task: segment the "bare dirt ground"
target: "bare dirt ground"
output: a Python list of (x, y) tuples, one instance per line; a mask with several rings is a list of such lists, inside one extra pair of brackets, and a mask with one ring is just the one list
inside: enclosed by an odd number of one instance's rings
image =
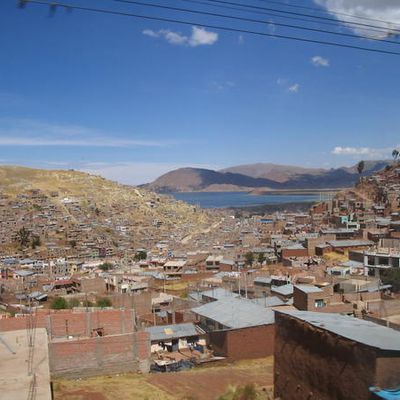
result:
[(223, 363), (210, 365), (179, 373), (150, 374), (146, 375), (129, 374), (105, 377), (100, 377), (77, 380), (58, 380), (54, 381), (55, 400), (104, 400), (121, 399), (154, 400), (214, 400), (224, 393), (230, 387), (242, 386), (248, 384), (255, 384), (260, 391), (267, 390), (273, 385), (273, 357), (263, 359), (242, 361), (234, 363)]

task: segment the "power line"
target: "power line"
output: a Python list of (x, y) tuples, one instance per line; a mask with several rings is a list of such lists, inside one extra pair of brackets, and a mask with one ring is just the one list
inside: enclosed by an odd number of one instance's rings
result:
[[(332, 18), (328, 17), (318, 16), (307, 14), (289, 11), (280, 10), (278, 9), (258, 6), (239, 3), (230, 1), (222, 0), (208, 0), (208, 1), (217, 3), (226, 4), (245, 7), (248, 8), (264, 10), (293, 15), (325, 20), (329, 21), (333, 21), (337, 22), (337, 19)], [(346, 24), (351, 25), (361, 26), (380, 29), (385, 30), (389, 30), (400, 33), (400, 30), (396, 29), (386, 28), (358, 22), (345, 21)]]
[[(243, 17), (235, 16), (204, 11), (163, 5), (152, 3), (148, 3), (140, 1), (132, 0), (109, 0), (118, 3), (126, 3), (130, 4), (156, 8), (190, 13), (198, 15), (203, 15), (221, 18), (224, 18), (248, 22), (264, 24), (270, 24), (283, 27), (308, 31), (333, 35), (353, 38), (360, 39), (360, 36), (355, 34), (331, 31), (317, 28), (313, 28), (296, 25), (286, 24), (273, 21), (269, 22), (269, 21), (260, 20)], [(399, 42), (385, 39), (373, 38), (368, 38), (369, 40), (399, 45)]]
[(400, 53), (392, 51), (365, 47), (335, 42), (291, 36), (289, 35), (274, 34), (224, 26), (208, 24), (195, 21), (190, 21), (172, 18), (161, 17), (138, 14), (104, 9), (95, 8), (91, 7), (75, 6), (68, 4), (57, 2), (51, 2), (40, 0), (23, 0), (23, 4), (34, 4), (48, 6), (54, 10), (55, 7), (62, 7), (68, 10), (78, 10), (111, 15), (132, 17), (140, 19), (150, 20), (194, 26), (200, 26), (207, 28), (231, 32), (251, 34), (258, 36), (269, 37), (277, 39), (283, 39), (309, 43), (325, 45), (344, 48), (359, 50), (376, 53), (400, 56)]
[[(208, 2), (212, 0), (180, 0), (180, 1), (203, 5), (210, 6), (217, 8), (233, 10), (237, 11), (250, 13), (259, 15), (263, 15), (274, 16), (278, 18), (285, 19), (293, 20), (318, 24), (340, 27), (343, 25), (340, 20), (335, 20), (331, 22), (322, 20), (318, 21), (304, 18), (300, 17), (292, 16), (277, 14), (272, 12), (268, 12), (237, 7), (233, 6), (218, 4)], [(367, 28), (359, 27), (358, 30), (372, 31), (381, 32), (387, 32), (387, 29), (382, 27), (380, 28)], [(242, 7), (246, 7), (243, 4)]]
[(278, 5), (293, 8), (309, 10), (327, 14), (332, 13), (336, 15), (339, 15), (353, 18), (366, 20), (384, 23), (391, 24), (400, 25), (400, 24), (392, 21), (383, 20), (369, 17), (361, 16), (357, 16), (347, 13), (342, 12), (335, 10), (328, 11), (315, 7), (304, 6), (291, 4), (289, 3), (285, 3), (277, 1), (269, 0), (257, 0), (260, 2)]

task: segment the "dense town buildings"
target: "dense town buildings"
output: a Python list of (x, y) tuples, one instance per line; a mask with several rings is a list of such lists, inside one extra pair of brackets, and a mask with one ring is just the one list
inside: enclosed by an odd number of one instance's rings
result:
[[(385, 390), (400, 385), (399, 374), (390, 372), (398, 368), (398, 347), (369, 342), (360, 332), (376, 332), (392, 342), (400, 337), (400, 310), (399, 283), (387, 273), (398, 270), (400, 257), (399, 212), (400, 177), (394, 167), (374, 176), (363, 179), (356, 188), (339, 193), (332, 199), (314, 205), (309, 212), (277, 212), (265, 215), (245, 212), (240, 217), (228, 210), (206, 212), (153, 194), (138, 195), (137, 203), (98, 203), (86, 196), (64, 196), (59, 191), (45, 192), (39, 189), (32, 189), (16, 196), (2, 194), (0, 209), (0, 308), (0, 332), (16, 335), (19, 330), (40, 331), (48, 344), (49, 378), (85, 376), (133, 371), (169, 371), (191, 366), (222, 359), (230, 361), (276, 355), (275, 393), (280, 399), (305, 398), (370, 398), (369, 387), (381, 386)], [(345, 372), (334, 391), (327, 381), (344, 368)], [(356, 381), (353, 397), (348, 397), (354, 377), (361, 369), (363, 378)], [(313, 377), (317, 368), (326, 384), (322, 390)], [(321, 369), (328, 356), (335, 360), (331, 371)], [(303, 358), (311, 361), (300, 370), (294, 372), (293, 363), (301, 364)], [(339, 343), (341, 350), (333, 356), (332, 343)], [(85, 362), (81, 362), (81, 352), (85, 352)]]

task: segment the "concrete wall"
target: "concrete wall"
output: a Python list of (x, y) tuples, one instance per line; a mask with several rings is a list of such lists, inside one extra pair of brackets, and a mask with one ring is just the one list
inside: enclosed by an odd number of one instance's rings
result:
[(49, 343), (50, 365), (50, 369), (52, 376), (61, 376), (71, 378), (85, 377), (90, 376), (140, 371), (143, 372), (148, 372), (149, 368), (150, 346), (150, 338), (148, 333), (143, 331), (122, 335), (118, 335), (81, 339), (76, 339), (60, 341), (52, 341)]
[(209, 333), (209, 342), (212, 346), (215, 355), (227, 357), (230, 360), (235, 360), (257, 358), (266, 357), (274, 354), (275, 326), (273, 324), (254, 327), (223, 331), (217, 331)]

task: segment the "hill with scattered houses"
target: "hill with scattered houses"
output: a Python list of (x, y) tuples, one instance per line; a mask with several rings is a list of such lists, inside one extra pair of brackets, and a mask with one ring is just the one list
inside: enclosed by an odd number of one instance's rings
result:
[[(17, 250), (28, 256), (32, 253), (55, 257), (80, 255), (87, 257), (102, 252), (109, 255), (133, 253), (139, 248), (152, 248), (162, 236), (171, 241), (178, 241), (194, 231), (209, 224), (209, 215), (204, 211), (166, 196), (159, 195), (146, 190), (119, 184), (100, 177), (72, 170), (46, 170), (12, 166), (0, 166), (0, 247), (5, 253), (13, 254)], [(22, 241), (20, 235), (21, 228), (27, 231), (28, 239)], [(170, 234), (173, 228), (174, 236)], [(36, 243), (33, 247), (33, 237)]]

